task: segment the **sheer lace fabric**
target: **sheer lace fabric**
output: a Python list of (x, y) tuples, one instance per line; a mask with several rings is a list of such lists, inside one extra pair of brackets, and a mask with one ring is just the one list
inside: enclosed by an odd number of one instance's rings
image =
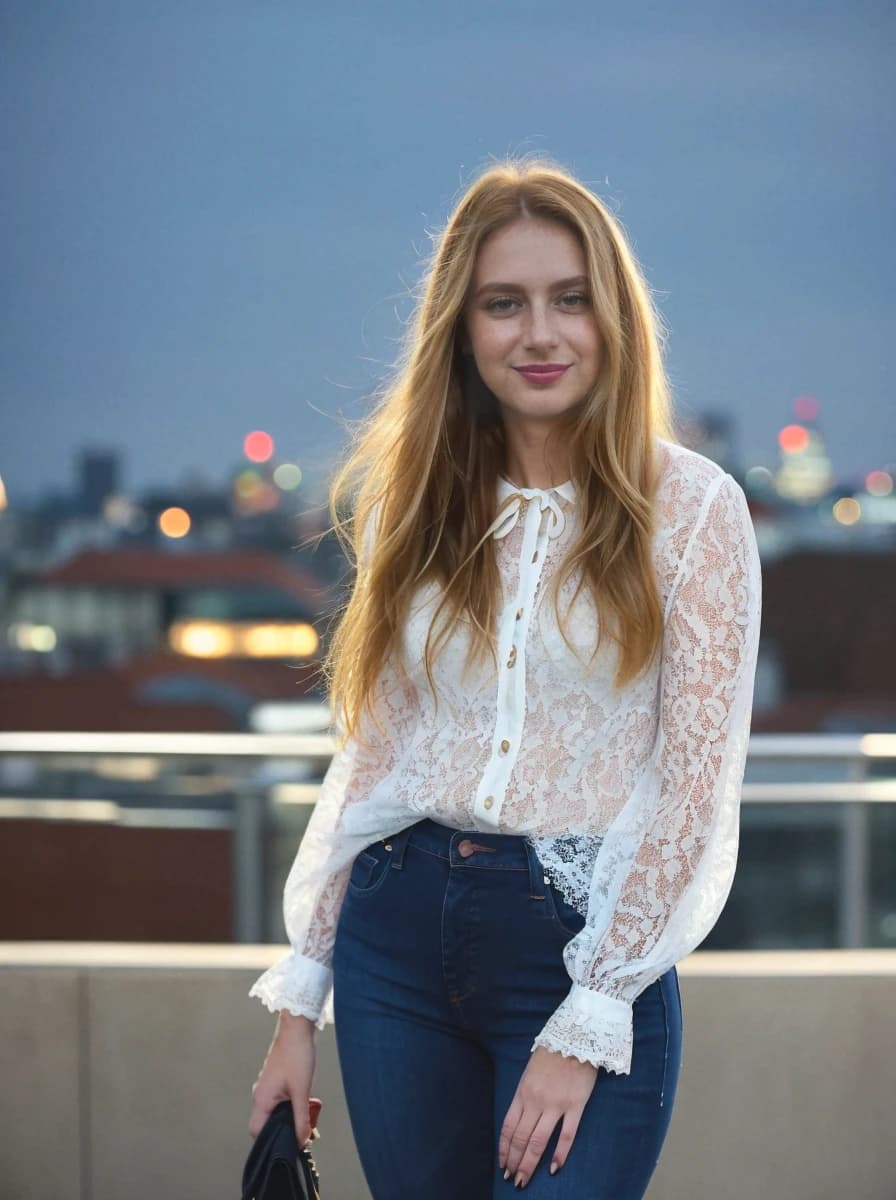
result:
[[(597, 633), (597, 612), (585, 588), (567, 618), (568, 647), (554, 617), (546, 586), (577, 528), (576, 492), (570, 483), (548, 491), (519, 489), (501, 480), (493, 533), (504, 593), (498, 633), (499, 657), (462, 676), (467, 633), (462, 623), (434, 665), (437, 705), (422, 669), (422, 650), (435, 601), (434, 588), (422, 588), (406, 625), (400, 665), (388, 663), (379, 680), (376, 704), (385, 735), (367, 720), (365, 745), (353, 738), (333, 758), (284, 890), (284, 915), (292, 952), (258, 979), (250, 992), (272, 1008), (302, 1013), (322, 1024), (332, 1019), (331, 966), (335, 929), (352, 862), (358, 851), (427, 815), (458, 827), (527, 836), (559, 891), (587, 920), (564, 950), (571, 990), (532, 1043), (621, 1073), (631, 1070), (631, 1004), (645, 988), (700, 943), (715, 923), (731, 887), (737, 856), (739, 798), (746, 756), (761, 613), (761, 577), (755, 538), (743, 491), (720, 467), (693, 451), (661, 441), (662, 468), (653, 559), (666, 617), (662, 654), (653, 666), (619, 692), (612, 688), (617, 650), (608, 637), (589, 664)], [(575, 575), (560, 592), (561, 612), (565, 612), (575, 589)]]

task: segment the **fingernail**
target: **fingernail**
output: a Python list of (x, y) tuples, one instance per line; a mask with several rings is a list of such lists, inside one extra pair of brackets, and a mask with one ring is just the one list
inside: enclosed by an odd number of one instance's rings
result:
[(509, 1179), (510, 1175), (509, 1169), (505, 1168), (503, 1176), (504, 1180), (505, 1180)]
[(553, 1162), (550, 1167), (549, 1173), (552, 1175), (556, 1173), (559, 1168), (557, 1163)]
[(523, 1177), (520, 1173), (516, 1177), (514, 1186), (519, 1189), (523, 1183)]

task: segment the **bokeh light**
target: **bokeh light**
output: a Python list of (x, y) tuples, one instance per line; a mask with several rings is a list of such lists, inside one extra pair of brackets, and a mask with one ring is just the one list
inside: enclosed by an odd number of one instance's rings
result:
[(102, 502), (102, 509), (105, 520), (111, 525), (121, 528), (127, 528), (133, 524), (136, 514), (136, 506), (132, 500), (124, 494), (109, 494)]
[(161, 532), (166, 536), (172, 538), (180, 538), (185, 536), (191, 528), (191, 520), (188, 513), (181, 507), (170, 507), (162, 512), (158, 518), (158, 525)]
[(807, 430), (799, 424), (791, 424), (781, 429), (778, 435), (779, 447), (786, 453), (799, 453), (805, 450), (809, 443), (809, 435)]
[(302, 478), (302, 472), (299, 466), (293, 463), (282, 463), (276, 467), (273, 473), (273, 479), (275, 483), (281, 490), (288, 491), (294, 490), (300, 485)]
[(274, 443), (270, 435), (263, 431), (255, 430), (246, 435), (243, 444), (244, 452), (249, 461), (260, 463), (268, 461), (272, 457), (274, 450)]
[(745, 482), (747, 490), (754, 493), (761, 493), (774, 489), (774, 475), (768, 468), (757, 465), (748, 469), (745, 476)]
[(818, 402), (814, 397), (806, 395), (801, 395), (795, 399), (793, 407), (795, 415), (799, 421), (812, 421), (816, 420), (819, 412), (819, 406)]
[(865, 482), (865, 487), (869, 494), (876, 496), (887, 496), (892, 493), (894, 484), (893, 477), (888, 472), (880, 470), (871, 471), (866, 477)]
[(850, 526), (856, 524), (861, 518), (861, 507), (858, 501), (852, 497), (843, 497), (835, 502), (832, 510), (835, 520), (842, 525)]
[(263, 486), (261, 478), (257, 472), (251, 469), (242, 471), (236, 478), (234, 482), (234, 489), (238, 499), (246, 501), (250, 500), (262, 485)]

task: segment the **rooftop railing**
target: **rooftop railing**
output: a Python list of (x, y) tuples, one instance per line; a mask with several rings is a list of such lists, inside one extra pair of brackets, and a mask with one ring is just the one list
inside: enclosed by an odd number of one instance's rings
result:
[[(230, 829), (233, 833), (234, 942), (284, 941), (280, 904), (283, 883), (336, 743), (331, 733), (28, 733), (0, 733), (0, 819), (95, 822), (144, 827)], [(896, 946), (896, 735), (755, 735), (751, 737), (744, 785), (738, 874), (724, 913), (705, 947), (714, 949), (855, 948)]]

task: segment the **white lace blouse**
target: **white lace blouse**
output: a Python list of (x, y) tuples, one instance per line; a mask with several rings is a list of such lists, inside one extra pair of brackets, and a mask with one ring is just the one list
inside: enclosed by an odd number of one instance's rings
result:
[[(608, 636), (590, 666), (598, 613), (585, 587), (566, 623), (572, 649), (562, 639), (545, 586), (577, 528), (576, 489), (571, 482), (549, 489), (521, 488), (499, 478), (498, 515), (492, 526), (504, 595), (499, 613), (497, 671), (488, 657), (461, 680), (467, 632), (462, 621), (433, 665), (438, 709), (422, 668), (423, 647), (438, 588), (427, 584), (415, 598), (403, 637), (404, 673), (387, 664), (378, 683), (376, 705), (386, 736), (365, 716), (366, 747), (352, 738), (333, 756), (285, 887), (283, 913), (292, 951), (258, 978), (249, 992), (271, 1008), (309, 1016), (321, 1028), (332, 1019), (332, 947), (352, 861), (360, 849), (425, 817), (456, 828), (522, 835), (530, 840), (555, 887), (587, 920), (564, 949), (571, 989), (532, 1043), (619, 1073), (631, 1071), (633, 1002), (643, 990), (702, 941), (718, 918), (731, 886), (737, 858), (740, 795), (748, 743), (761, 611), (761, 574), (755, 536), (743, 491), (733, 478), (705, 456), (661, 439), (657, 444), (662, 465), (653, 556), (665, 616), (664, 648), (652, 667), (618, 692), (611, 686), (619, 650)], [(574, 574), (559, 594), (565, 612), (578, 578)]]

